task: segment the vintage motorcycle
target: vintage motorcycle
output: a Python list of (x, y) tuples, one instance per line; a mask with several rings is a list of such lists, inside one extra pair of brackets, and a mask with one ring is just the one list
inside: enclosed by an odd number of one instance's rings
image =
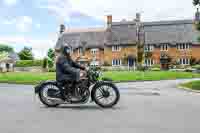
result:
[[(69, 82), (62, 84), (55, 81), (46, 81), (42, 82), (36, 86), (35, 87), (35, 94), (38, 94), (39, 98), (42, 103), (48, 107), (55, 107), (61, 104), (84, 104), (88, 102), (91, 97), (91, 102), (94, 102), (93, 101), (98, 105), (104, 108), (108, 108), (112, 107), (117, 104), (120, 98), (120, 94), (118, 88), (112, 82), (112, 80), (105, 78), (101, 78), (100, 80), (101, 72), (97, 67), (89, 67), (86, 74), (85, 78), (81, 79), (74, 87), (73, 83)], [(72, 91), (73, 89), (73, 93), (68, 93)]]

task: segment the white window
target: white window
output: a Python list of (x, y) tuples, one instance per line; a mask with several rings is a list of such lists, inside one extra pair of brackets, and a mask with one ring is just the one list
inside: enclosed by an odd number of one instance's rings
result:
[(73, 49), (74, 48), (70, 47), (70, 54), (73, 54)]
[(190, 49), (190, 44), (188, 43), (179, 43), (181, 44), (177, 44), (177, 49), (180, 50), (186, 50)]
[(95, 49), (91, 49), (91, 53), (94, 55), (96, 55), (98, 50), (97, 48), (93, 48)]
[(119, 59), (113, 59), (112, 62), (112, 66), (120, 66), (121, 64), (121, 60)]
[(79, 47), (81, 48), (78, 48), (78, 53), (79, 55), (83, 55), (83, 48)]
[(120, 51), (121, 49), (122, 48), (118, 45), (114, 45), (116, 46), (112, 46), (112, 51)]
[(168, 51), (168, 44), (162, 44), (160, 50), (163, 51)]
[(152, 66), (154, 63), (153, 59), (145, 59), (145, 66)]
[(144, 47), (144, 51), (147, 52), (153, 51), (154, 47), (153, 45), (145, 45)]
[(180, 60), (179, 58), (179, 63), (182, 65), (190, 65), (190, 59), (186, 58), (181, 58)]

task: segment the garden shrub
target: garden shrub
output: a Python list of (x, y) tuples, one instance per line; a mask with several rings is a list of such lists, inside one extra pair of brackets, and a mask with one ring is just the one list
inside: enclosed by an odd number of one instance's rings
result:
[(153, 71), (160, 71), (161, 69), (157, 67), (154, 67), (149, 70)]
[(16, 62), (16, 67), (27, 67), (38, 66), (42, 66), (42, 60), (20, 60)]
[(50, 72), (56, 72), (56, 68), (51, 68), (47, 71)]
[(192, 66), (193, 70), (194, 69), (200, 70), (200, 65), (196, 65)]

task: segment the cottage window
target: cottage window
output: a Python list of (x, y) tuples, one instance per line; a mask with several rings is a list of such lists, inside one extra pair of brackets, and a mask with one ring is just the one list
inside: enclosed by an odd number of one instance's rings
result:
[(119, 59), (113, 59), (112, 62), (112, 66), (120, 66), (121, 64), (121, 60)]
[(95, 49), (91, 49), (91, 53), (94, 55), (96, 55), (98, 50), (99, 49), (93, 48)]
[(79, 55), (83, 55), (83, 48), (79, 47), (81, 48), (78, 48), (78, 53)]
[(153, 45), (145, 45), (144, 47), (144, 51), (147, 52), (153, 51), (154, 47)]
[(190, 49), (190, 44), (188, 43), (179, 43), (181, 44), (177, 44), (177, 49), (180, 50), (185, 50)]
[(168, 44), (162, 44), (161, 47), (161, 51), (168, 51)]
[(118, 45), (114, 45), (116, 46), (112, 46), (112, 51), (120, 51), (121, 49), (122, 48)]
[(189, 65), (190, 63), (190, 59), (186, 58), (180, 58), (179, 61), (180, 64), (183, 65)]
[(153, 59), (145, 59), (145, 66), (152, 66), (154, 63)]

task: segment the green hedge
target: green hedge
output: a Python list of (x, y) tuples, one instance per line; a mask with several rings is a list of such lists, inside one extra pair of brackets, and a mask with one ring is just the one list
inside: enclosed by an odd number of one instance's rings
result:
[(192, 68), (199, 70), (200, 70), (200, 65), (196, 65), (192, 66)]
[(42, 60), (21, 60), (16, 62), (16, 67), (27, 67), (38, 66), (42, 66), (43, 63)]

